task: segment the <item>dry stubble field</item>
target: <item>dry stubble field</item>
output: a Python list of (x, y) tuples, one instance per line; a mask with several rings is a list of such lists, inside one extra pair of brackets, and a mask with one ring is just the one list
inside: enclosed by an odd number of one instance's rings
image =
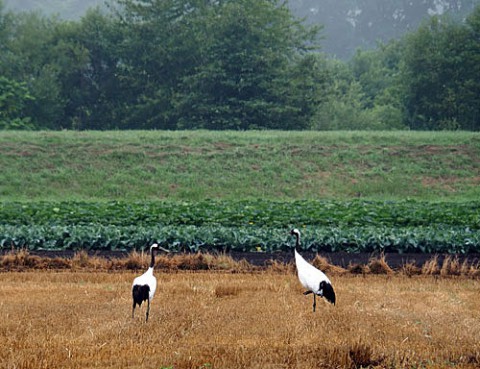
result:
[(131, 320), (131, 304), (130, 287), (135, 274), (131, 272), (41, 271), (0, 273), (0, 368), (294, 368), (352, 368), (359, 367), (398, 368), (476, 368), (480, 366), (480, 280), (459, 277), (406, 276), (340, 275), (332, 277), (338, 298), (336, 307), (321, 302), (313, 314), (311, 296), (304, 296), (296, 276), (290, 272), (278, 273), (272, 272), (244, 273), (204, 272), (156, 273), (159, 283), (148, 323), (144, 323), (144, 306)]

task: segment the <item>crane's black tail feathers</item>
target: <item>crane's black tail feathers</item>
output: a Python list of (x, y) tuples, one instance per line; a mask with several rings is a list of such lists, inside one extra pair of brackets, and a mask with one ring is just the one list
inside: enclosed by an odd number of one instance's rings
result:
[(138, 304), (138, 306), (141, 306), (142, 302), (146, 300), (148, 300), (149, 296), (150, 288), (148, 285), (134, 285), (132, 289), (133, 304), (135, 305)]
[(326, 298), (326, 300), (335, 305), (336, 301), (336, 296), (333, 288), (331, 284), (326, 282), (322, 282), (320, 287), (323, 291), (322, 296)]

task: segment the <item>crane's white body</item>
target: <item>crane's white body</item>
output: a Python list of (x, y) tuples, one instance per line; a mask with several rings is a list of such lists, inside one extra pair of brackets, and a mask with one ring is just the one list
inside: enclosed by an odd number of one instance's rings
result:
[(158, 244), (153, 244), (150, 248), (151, 260), (150, 265), (146, 272), (140, 276), (135, 278), (132, 285), (132, 293), (133, 301), (132, 314), (132, 318), (134, 318), (134, 313), (136, 305), (140, 307), (143, 301), (147, 301), (146, 320), (147, 322), (149, 316), (150, 304), (155, 294), (156, 289), (157, 285), (157, 279), (153, 274), (155, 262), (154, 255), (154, 248), (158, 248)]
[(151, 301), (154, 297), (157, 285), (157, 280), (153, 273), (154, 268), (153, 267), (149, 267), (147, 271), (142, 275), (138, 277), (135, 278), (132, 285), (132, 289), (135, 285), (143, 286), (144, 285), (148, 285), (149, 287), (149, 300)]
[(316, 296), (325, 297), (326, 300), (335, 305), (336, 299), (335, 293), (329, 278), (321, 271), (306, 261), (303, 257), (297, 250), (300, 246), (300, 233), (298, 229), (293, 229), (290, 234), (296, 236), (296, 244), (294, 252), (296, 265), (299, 281), (306, 290), (303, 295), (307, 295), (313, 293), (313, 310), (315, 313), (316, 303)]
[(303, 287), (312, 292), (318, 295), (320, 291), (320, 282), (324, 281), (331, 284), (329, 278), (321, 271), (309, 263), (295, 250), (295, 261), (297, 269), (298, 277)]

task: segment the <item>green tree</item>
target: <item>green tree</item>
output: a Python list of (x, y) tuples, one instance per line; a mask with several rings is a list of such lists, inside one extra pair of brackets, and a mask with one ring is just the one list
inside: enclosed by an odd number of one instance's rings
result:
[(365, 54), (359, 52), (350, 64), (335, 60), (327, 60), (323, 69), (327, 77), (321, 89), (323, 96), (317, 110), (312, 128), (319, 130), (388, 130), (405, 128), (403, 121), (403, 115), (400, 101), (390, 84), (394, 78), (388, 78), (391, 72), (377, 60), (382, 57), (379, 51), (372, 51)]
[(466, 18), (467, 39), (464, 46), (463, 53), (462, 75), (464, 76), (462, 83), (459, 89), (460, 98), (459, 110), (462, 117), (462, 128), (476, 131), (480, 131), (480, 6), (477, 6), (471, 14)]
[(302, 64), (302, 53), (315, 38), (317, 30), (304, 28), (300, 21), (295, 20), (287, 7), (274, 0), (255, 1), (251, 0), (213, 2), (206, 0), (188, 1), (184, 0), (150, 1), (118, 0), (122, 10), (118, 13), (125, 30), (122, 77), (128, 84), (133, 93), (130, 112), (126, 121), (126, 127), (141, 125), (145, 128), (197, 128), (220, 129), (277, 128), (304, 128), (308, 126), (310, 109), (295, 105), (306, 92), (300, 84)]
[(4, 77), (0, 77), (0, 129), (33, 129), (35, 128), (31, 121), (30, 117), (25, 116), (24, 110), (27, 102), (33, 100), (29, 93), (25, 84), (12, 81)]
[(323, 63), (323, 69), (326, 70), (326, 79), (324, 87), (321, 92), (322, 96), (321, 101), (317, 108), (312, 128), (318, 130), (361, 129), (365, 122), (363, 118), (364, 106), (364, 95), (360, 84), (355, 81), (351, 68), (344, 62), (337, 60), (331, 60), (325, 59)]
[(117, 74), (121, 85), (122, 97), (124, 104), (124, 115), (119, 128), (168, 129), (175, 129), (177, 125), (175, 111), (173, 103), (180, 82), (184, 76), (190, 74), (199, 62), (198, 52), (202, 46), (199, 42), (195, 20), (202, 14), (206, 5), (202, 0), (191, 1), (187, 0), (166, 0), (162, 1), (148, 0), (137, 1), (131, 0), (117, 0), (111, 4), (122, 39), (117, 46), (119, 59)]
[(117, 123), (122, 112), (123, 102), (122, 89), (117, 74), (119, 60), (117, 46), (122, 39), (112, 19), (97, 8), (88, 11), (84, 17), (78, 22), (64, 22), (56, 28), (51, 47), (52, 52), (57, 55), (58, 73), (61, 84), (62, 94), (66, 101), (64, 110), (66, 127), (76, 129), (107, 129), (118, 128)]
[(62, 21), (53, 17), (44, 17), (37, 13), (21, 13), (14, 16), (10, 14), (8, 27), (3, 27), (6, 37), (1, 38), (0, 74), (10, 79), (24, 83), (33, 99), (25, 103), (25, 114), (31, 117), (35, 126), (50, 129), (72, 128), (77, 129), (105, 129), (118, 127), (115, 123), (122, 112), (124, 101), (120, 84), (116, 74), (119, 62), (117, 48), (122, 38), (113, 20), (98, 9), (92, 9), (79, 21)]
[(241, 0), (243, 1), (226, 1), (210, 6), (200, 26), (198, 34), (202, 35), (200, 55), (201, 59), (194, 71), (183, 79), (177, 99), (179, 114), (179, 122), (182, 127), (198, 126), (211, 129), (234, 129), (267, 128), (300, 129), (308, 127), (312, 108), (307, 106), (311, 99), (305, 98), (313, 86), (307, 79), (312, 76), (308, 73), (309, 59), (302, 56), (301, 52), (306, 49), (308, 42), (313, 42), (317, 30), (305, 29), (300, 22), (294, 20), (288, 9), (274, 1)]
[(406, 117), (400, 84), (400, 65), (402, 61), (403, 53), (403, 42), (394, 40), (386, 44), (379, 44), (376, 50), (362, 51), (359, 49), (349, 63), (355, 80), (360, 84), (363, 93), (364, 109), (366, 124), (365, 128), (370, 129), (401, 129), (405, 128)]
[(447, 18), (434, 17), (406, 38), (405, 60), (402, 76), (406, 98), (406, 105), (410, 127), (414, 129), (480, 129), (479, 122), (479, 86), (480, 76), (478, 67), (480, 44), (477, 27), (480, 7), (477, 7), (474, 12), (470, 15), (466, 24), (451, 21)]
[(2, 45), (2, 55), (0, 61), (0, 74), (12, 81), (23, 82), (33, 98), (25, 106), (25, 115), (31, 117), (35, 126), (46, 128), (56, 128), (64, 118), (63, 109), (65, 102), (61, 94), (61, 88), (56, 64), (51, 62), (57, 57), (52, 52), (50, 47), (56, 20), (52, 18), (46, 18), (34, 13), (22, 13), (15, 16), (11, 15), (8, 34)]

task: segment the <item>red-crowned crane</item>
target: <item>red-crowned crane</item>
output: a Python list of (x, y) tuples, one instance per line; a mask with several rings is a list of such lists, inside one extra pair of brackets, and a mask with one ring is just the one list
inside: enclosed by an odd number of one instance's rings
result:
[(133, 306), (132, 313), (132, 320), (134, 317), (134, 313), (136, 305), (141, 306), (142, 302), (146, 300), (148, 304), (146, 314), (146, 318), (145, 322), (149, 321), (148, 320), (151, 300), (153, 299), (156, 290), (157, 284), (156, 278), (153, 273), (155, 262), (154, 248), (158, 248), (158, 246), (155, 242), (150, 248), (151, 260), (150, 265), (147, 271), (142, 275), (134, 279), (132, 287)]
[(290, 234), (296, 237), (295, 254), (295, 261), (299, 280), (304, 288), (307, 288), (303, 295), (313, 294), (314, 299), (313, 302), (313, 312), (315, 312), (316, 306), (316, 295), (323, 297), (328, 301), (334, 305), (336, 300), (335, 292), (329, 279), (324, 273), (309, 263), (299, 254), (300, 246), (300, 231), (297, 229), (291, 229)]

